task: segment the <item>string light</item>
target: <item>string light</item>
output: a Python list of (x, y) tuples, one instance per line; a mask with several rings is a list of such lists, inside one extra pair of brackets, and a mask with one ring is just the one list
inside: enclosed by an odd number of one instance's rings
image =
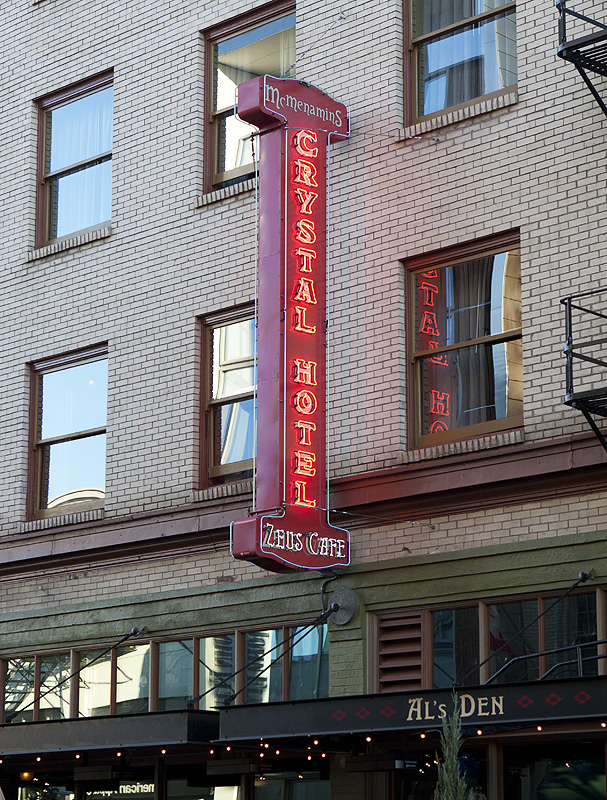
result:
[(370, 736), (367, 736), (366, 738), (366, 742), (371, 742), (372, 740)]
[(308, 755), (307, 758), (308, 761), (311, 761), (312, 760), (312, 756), (310, 755)]
[(209, 751), (212, 756), (214, 753), (214, 749), (210, 749), (210, 751)]
[(483, 732), (482, 729), (477, 729), (476, 733), (480, 736)]
[(166, 749), (162, 749), (161, 752), (161, 754), (164, 754), (162, 755), (166, 754)]
[(40, 762), (41, 761), (41, 757), (39, 755), (36, 759), (37, 762)]
[(116, 754), (117, 757), (121, 757), (122, 754), (119, 750)]
[(540, 725), (538, 725), (536, 729), (538, 730), (536, 731), (540, 731), (542, 730), (542, 726)]
[(420, 738), (424, 739), (426, 738), (426, 734), (425, 733), (421, 733), (420, 736)]

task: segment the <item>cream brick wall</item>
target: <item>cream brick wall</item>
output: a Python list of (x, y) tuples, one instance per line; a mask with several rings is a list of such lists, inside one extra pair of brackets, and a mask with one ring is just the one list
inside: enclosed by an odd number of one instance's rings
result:
[[(13, 533), (25, 518), (28, 402), (27, 362), (103, 341), (109, 341), (109, 383), (106, 517), (187, 503), (197, 485), (197, 421), (200, 380), (196, 317), (252, 299), (255, 222), (251, 191), (197, 208), (202, 189), (203, 47), (200, 30), (254, 7), (256, 3), (124, 2), (80, 0), (15, 0), (3, 21), (3, 165), (0, 181), (4, 228), (0, 241), (2, 333), (0, 337), (0, 522), (2, 532)], [(333, 147), (331, 195), (332, 406), (331, 471), (336, 476), (402, 463), (406, 434), (403, 258), (512, 228), (521, 228), (523, 286), (525, 438), (532, 442), (587, 430), (580, 414), (564, 407), (561, 295), (595, 287), (607, 250), (602, 228), (607, 211), (605, 157), (607, 123), (572, 66), (556, 58), (556, 18), (552, 4), (523, 0), (518, 4), (519, 102), (406, 139), (403, 135), (402, 30), (400, 1), (325, 4), (304, 0), (298, 3), (297, 74), (351, 104), (352, 137)], [(115, 74), (113, 182), (111, 236), (28, 261), (33, 244), (36, 153), (36, 117), (32, 99), (111, 67)], [(475, 541), (477, 521), (467, 531), (432, 534), (434, 547)], [(486, 519), (488, 536), (540, 535), (540, 528), (497, 529)], [(607, 21), (607, 2), (594, 2), (582, 10)], [(597, 514), (580, 501), (580, 526), (594, 525)], [(355, 558), (380, 557), (380, 552), (357, 541)]]

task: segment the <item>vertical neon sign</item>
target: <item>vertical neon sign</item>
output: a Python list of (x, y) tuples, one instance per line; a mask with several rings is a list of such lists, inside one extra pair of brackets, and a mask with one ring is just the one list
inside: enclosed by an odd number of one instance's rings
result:
[(319, 89), (296, 80), (262, 76), (238, 86), (238, 116), (260, 128), (259, 205), (258, 365), (256, 506), (250, 517), (231, 523), (231, 554), (273, 571), (343, 567), (349, 563), (349, 534), (328, 522), (327, 471), (326, 345), (327, 329), (326, 276), (327, 150), (332, 139), (348, 137), (348, 108)]

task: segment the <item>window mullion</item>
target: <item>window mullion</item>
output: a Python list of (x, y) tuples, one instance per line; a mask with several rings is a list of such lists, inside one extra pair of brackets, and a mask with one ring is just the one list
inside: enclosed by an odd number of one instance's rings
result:
[(95, 428), (64, 435), (42, 439), (38, 439), (36, 442), (36, 447), (47, 446), (55, 444), (94, 436), (104, 434), (106, 433), (106, 426)]
[(47, 181), (57, 177), (63, 177), (69, 175), (70, 173), (78, 171), (87, 166), (93, 166), (111, 159), (112, 155), (112, 151), (107, 151), (85, 159), (81, 160), (61, 169), (50, 172), (45, 172), (43, 175), (43, 180)]

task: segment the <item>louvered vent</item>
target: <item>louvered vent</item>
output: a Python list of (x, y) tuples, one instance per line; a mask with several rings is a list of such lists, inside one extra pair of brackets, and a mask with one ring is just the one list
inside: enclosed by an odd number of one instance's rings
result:
[(400, 613), (392, 615), (380, 616), (378, 620), (378, 672), (380, 693), (416, 690), (422, 688), (422, 613)]

